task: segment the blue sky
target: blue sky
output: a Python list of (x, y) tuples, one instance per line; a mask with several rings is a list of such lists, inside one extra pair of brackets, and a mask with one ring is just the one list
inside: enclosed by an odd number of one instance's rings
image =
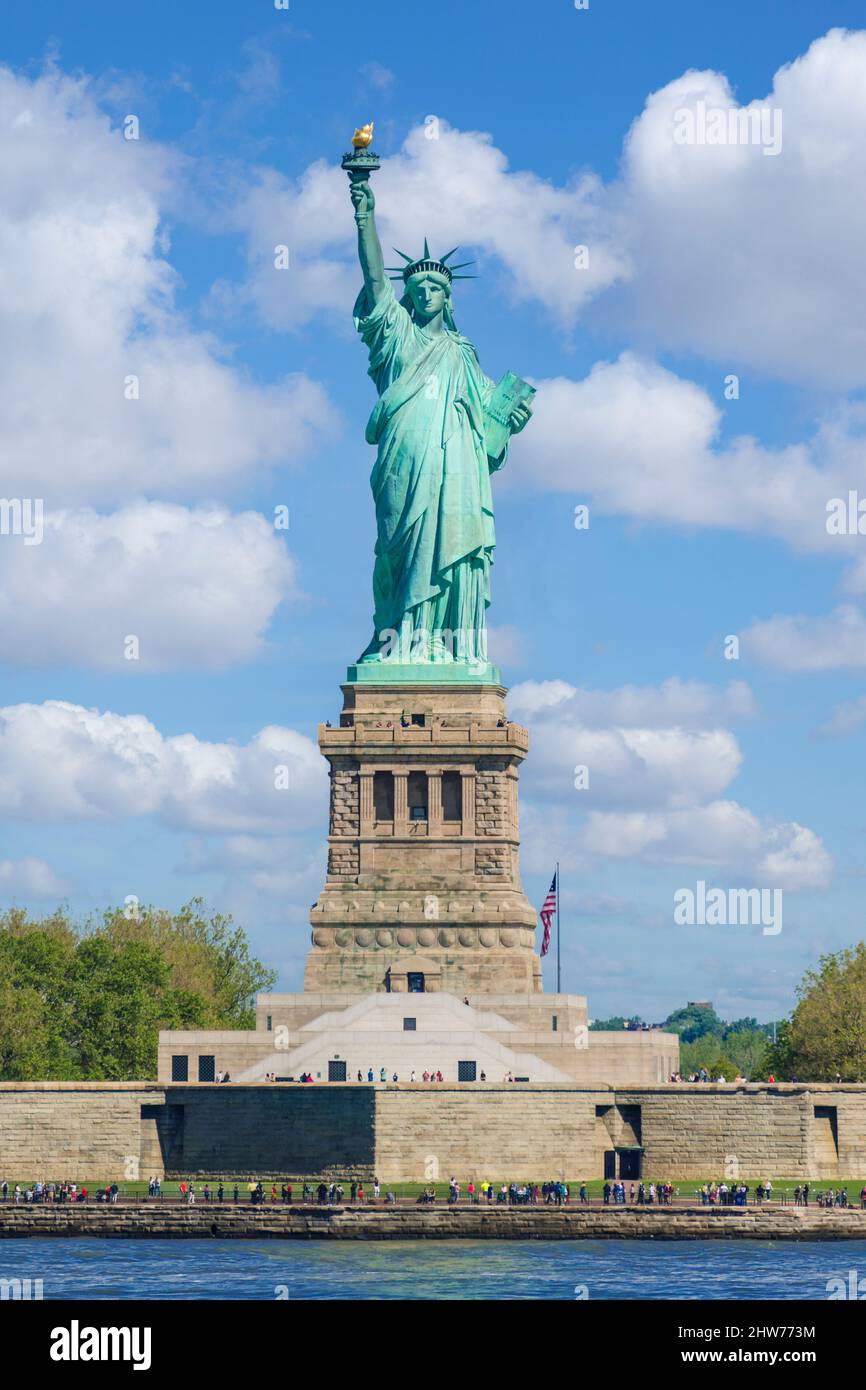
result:
[[(359, 280), (340, 156), (356, 123), (376, 118), (378, 212), (387, 244), (467, 247), (480, 278), (457, 286), (456, 317), (494, 378), (510, 367), (538, 384), (537, 413), (495, 482), (497, 549), (490, 620), (514, 715), (531, 728), (532, 748), (522, 779), (525, 890), (539, 904), (559, 857), (563, 865), (563, 986), (589, 995), (591, 1011), (660, 1017), (689, 998), (712, 998), (725, 1016), (781, 1017), (817, 954), (860, 940), (866, 579), (861, 536), (828, 537), (824, 501), (866, 484), (863, 456), (864, 187), (866, 40), (855, 5), (704, 4), (438, 4), (430, 34), (404, 6), (328, 4), (155, 3), (144, 8), (46, 3), (16, 15), (0, 43), (0, 310), (8, 357), (0, 372), (0, 496), (45, 498), (46, 537), (39, 547), (0, 535), (0, 893), (43, 912), (63, 899), (82, 915), (128, 897), (174, 907), (195, 894), (236, 915), (285, 988), (299, 988), (308, 936), (306, 913), (323, 880), (326, 786), (314, 743), (316, 722), (337, 715), (340, 680), (369, 637), (374, 524), (363, 430), (373, 393), (349, 315)], [(701, 879), (722, 887), (782, 887), (784, 929), (674, 925), (673, 893)], [(698, 102), (723, 110), (755, 104), (782, 112), (782, 149), (680, 147), (670, 123)], [(276, 757), (292, 767), (292, 792), (281, 800), (266, 784)], [(274, 245), (290, 246), (290, 271), (273, 271)], [(575, 764), (590, 766), (590, 791), (573, 790)], [(140, 636), (140, 660), (123, 659), (125, 635)], [(287, 534), (271, 526), (277, 505), (291, 510)], [(575, 504), (590, 506), (589, 530), (574, 529)], [(127, 375), (139, 377), (140, 400), (123, 399)], [(741, 638), (738, 661), (722, 655), (728, 634)], [(139, 140), (122, 138), (128, 114), (139, 119)], [(575, 246), (589, 247), (590, 269), (574, 267)], [(727, 375), (739, 377), (739, 399), (724, 399)]]

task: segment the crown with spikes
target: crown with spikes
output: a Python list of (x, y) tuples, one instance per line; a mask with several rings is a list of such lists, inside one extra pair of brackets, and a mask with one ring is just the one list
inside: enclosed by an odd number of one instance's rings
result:
[(425, 236), (423, 256), (417, 259), (413, 259), (395, 247), (395, 251), (408, 263), (403, 267), (386, 267), (390, 279), (408, 281), (411, 275), (423, 272), (436, 272), (446, 277), (449, 283), (458, 279), (478, 278), (473, 275), (461, 275), (453, 273), (474, 262), (469, 261), (451, 266), (447, 264), (450, 257), (457, 251), (458, 247), (453, 248), (440, 259), (433, 258), (430, 254), (427, 238)]

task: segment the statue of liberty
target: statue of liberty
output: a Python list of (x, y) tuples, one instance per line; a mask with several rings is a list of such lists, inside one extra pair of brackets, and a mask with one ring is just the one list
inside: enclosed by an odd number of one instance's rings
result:
[(377, 522), (374, 574), (374, 636), (358, 661), (358, 672), (374, 662), (385, 680), (388, 662), (414, 666), (445, 662), (487, 671), (485, 612), (490, 602), (490, 577), (495, 540), (490, 474), (504, 465), (510, 435), (522, 430), (530, 417), (532, 388), (510, 374), (499, 387), (482, 371), (474, 345), (456, 329), (450, 292), (460, 266), (447, 264), (457, 248), (438, 259), (431, 256), (425, 239), (423, 255), (415, 260), (398, 250), (406, 265), (390, 278), (403, 281), (404, 293), (398, 302), (386, 269), (374, 217), (375, 201), (368, 175), (349, 173), (364, 284), (354, 307), (355, 324), (369, 352), (369, 371), (379, 395), (366, 429), (366, 441), (378, 449), (371, 479)]

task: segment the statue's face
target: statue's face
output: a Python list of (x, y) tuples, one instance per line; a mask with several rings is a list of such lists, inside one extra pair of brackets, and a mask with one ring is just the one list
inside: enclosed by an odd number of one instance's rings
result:
[(443, 310), (448, 297), (448, 287), (444, 277), (437, 274), (424, 273), (410, 277), (407, 286), (417, 317), (423, 322), (432, 319)]

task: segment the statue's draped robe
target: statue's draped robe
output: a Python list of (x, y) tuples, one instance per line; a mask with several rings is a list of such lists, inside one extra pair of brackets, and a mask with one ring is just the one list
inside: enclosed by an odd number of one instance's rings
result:
[(378, 528), (374, 572), (374, 637), (360, 660), (388, 659), (421, 661), (457, 659), (486, 660), (485, 610), (490, 601), (490, 572), (495, 544), (490, 473), (504, 463), (507, 450), (496, 460), (487, 457), (484, 439), (484, 409), (495, 383), (482, 372), (473, 343), (453, 330), (429, 333), (413, 321), (388, 284), (374, 305), (363, 289), (355, 305), (355, 323), (369, 351), (369, 371), (380, 397), (367, 424), (366, 440), (378, 449), (371, 477)]

